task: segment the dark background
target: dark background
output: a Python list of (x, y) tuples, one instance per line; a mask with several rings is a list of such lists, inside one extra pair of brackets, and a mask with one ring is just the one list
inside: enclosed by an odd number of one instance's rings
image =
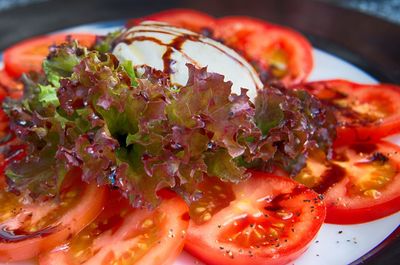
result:
[(356, 10), (362, 12), (364, 12), (371, 15), (376, 16), (389, 21), (400, 24), (400, 0), (320, 0), (329, 3)]
[[(0, 0), (0, 47), (0, 51), (13, 44), (25, 38), (86, 23), (117, 20), (140, 16), (166, 9), (180, 7), (193, 8), (204, 11), (214, 16), (237, 15), (248, 15), (291, 27), (305, 34), (315, 46), (339, 56), (366, 71), (382, 82), (386, 82), (400, 84), (400, 0), (264, 0), (199, 0), (193, 1), (183, 0), (64, 0)], [(366, 256), (355, 262), (358, 264), (367, 258), (366, 264), (380, 264), (389, 265), (400, 264), (400, 242), (398, 229), (392, 236), (376, 249), (369, 254), (373, 257)]]
[[(368, 14), (373, 15), (392, 22), (400, 24), (400, 0), (319, 0), (321, 1), (336, 5), (337, 5), (367, 13)], [(5, 10), (13, 8), (18, 6), (22, 6), (37, 2), (52, 1), (50, 0), (0, 0), (0, 10)], [(66, 5), (68, 1), (65, 1)], [(310, 1), (306, 0), (304, 1)]]

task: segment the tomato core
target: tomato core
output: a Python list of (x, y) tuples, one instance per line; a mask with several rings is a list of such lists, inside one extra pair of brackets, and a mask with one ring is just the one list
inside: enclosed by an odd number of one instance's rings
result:
[(278, 78), (282, 78), (289, 74), (288, 72), (289, 68), (288, 65), (289, 61), (289, 57), (287, 53), (281, 46), (281, 45), (278, 45), (278, 44), (268, 49), (267, 49), (263, 57), (269, 66), (273, 75), (274, 76)]

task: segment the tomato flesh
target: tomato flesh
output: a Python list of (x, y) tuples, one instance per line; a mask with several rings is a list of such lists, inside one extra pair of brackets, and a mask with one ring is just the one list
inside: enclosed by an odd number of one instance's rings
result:
[(18, 195), (4, 191), (4, 182), (0, 192), (0, 227), (2, 232), (0, 234), (0, 261), (4, 262), (24, 260), (35, 257), (40, 253), (55, 247), (80, 231), (94, 219), (100, 212), (103, 206), (103, 200), (105, 196), (105, 188), (97, 188), (96, 184), (86, 185), (75, 185), (62, 192), (60, 196), (60, 203), (53, 200), (38, 200), (34, 201), (27, 195), (22, 194)]
[(400, 132), (400, 86), (384, 84), (374, 85), (364, 85), (342, 80), (330, 80), (328, 81), (322, 81), (305, 84), (300, 88), (305, 89), (315, 95), (327, 104), (333, 108), (333, 111), (339, 123), (335, 145), (342, 145), (351, 143), (357, 141), (369, 142), (378, 140), (384, 137)]
[(0, 73), (0, 101), (1, 103), (8, 94), (7, 88), (2, 84), (2, 79), (5, 79), (2, 76), (2, 70)]
[(91, 224), (64, 247), (57, 248), (49, 253), (40, 256), (39, 263), (47, 265), (52, 264), (60, 265), (65, 264), (129, 264), (158, 265), (171, 264), (175, 258), (179, 255), (183, 247), (185, 235), (188, 224), (188, 209), (185, 203), (181, 199), (176, 196), (170, 198), (164, 199), (160, 206), (153, 211), (142, 209), (134, 209), (124, 200), (115, 201), (115, 197), (120, 195), (114, 194), (114, 202), (112, 198), (101, 215)]
[[(225, 186), (223, 191), (222, 186), (227, 184), (214, 179), (208, 181), (206, 186), (219, 196), (208, 196), (190, 206), (191, 219), (185, 247), (192, 254), (210, 264), (217, 264), (221, 265), (228, 264), (285, 264), (293, 260), (305, 251), (309, 242), (313, 239), (322, 224), (325, 217), (325, 206), (316, 193), (291, 179), (265, 173), (253, 172), (250, 179), (240, 184), (230, 185), (230, 192)], [(224, 205), (218, 202), (222, 200), (221, 193), (229, 203)], [(205, 207), (206, 200), (208, 200), (209, 207)]]
[[(0, 109), (0, 137), (1, 141), (6, 141), (6, 139), (9, 134), (9, 122), (8, 117), (4, 111), (2, 110), (4, 109)], [(1, 105), (1, 100), (0, 103)]]
[(250, 34), (254, 34), (256, 32), (262, 32), (268, 24), (264, 21), (252, 18), (246, 17), (225, 17), (218, 20), (213, 34), (215, 38), (221, 40), (225, 44), (241, 51), (245, 52), (246, 47), (249, 43), (249, 39), (247, 38)]
[(226, 44), (242, 53), (255, 67), (264, 82), (280, 81), (286, 85), (296, 84), (304, 81), (311, 72), (313, 65), (312, 48), (309, 42), (300, 34), (290, 29), (264, 22), (256, 19), (245, 17), (226, 17), (217, 21), (215, 33), (215, 37), (222, 40)]
[(172, 9), (170, 10), (164, 11), (140, 18), (132, 19), (127, 21), (127, 27), (131, 27), (139, 24), (144, 21), (157, 21), (164, 22), (170, 24), (174, 26), (181, 27), (197, 32), (201, 33), (210, 29), (213, 29), (216, 23), (214, 18), (204, 13), (198, 11), (186, 9)]
[(326, 222), (342, 224), (351, 224), (371, 221), (391, 214), (400, 210), (400, 196), (398, 192), (400, 188), (400, 148), (393, 144), (383, 141), (379, 141), (374, 143), (358, 143), (334, 148), (335, 155), (333, 160), (322, 163), (311, 159), (307, 162), (307, 165), (296, 178), (296, 180), (312, 188), (318, 192), (324, 194), (325, 200), (327, 207), (327, 215)]
[(91, 34), (55, 34), (53, 35), (36, 37), (31, 39), (25, 40), (5, 50), (4, 55), (4, 69), (11, 77), (20, 77), (23, 73), (36, 72), (42, 71), (42, 63), (48, 54), (50, 45), (60, 44), (66, 41), (66, 40), (69, 35), (72, 39), (76, 39), (82, 45), (88, 47), (93, 45), (95, 41), (95, 35)]

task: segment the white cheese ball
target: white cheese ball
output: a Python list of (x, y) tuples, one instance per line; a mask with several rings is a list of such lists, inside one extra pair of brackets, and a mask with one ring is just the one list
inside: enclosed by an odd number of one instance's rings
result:
[(178, 85), (186, 85), (188, 78), (188, 72), (187, 63), (195, 65), (197, 67), (207, 67), (208, 72), (213, 72), (218, 73), (224, 76), (226, 81), (232, 81), (232, 93), (240, 94), (241, 88), (248, 88), (247, 94), (253, 102), (258, 88), (262, 89), (263, 85), (253, 67), (241, 56), (233, 50), (218, 42), (206, 37), (185, 29), (174, 27), (164, 23), (149, 21), (136, 26), (132, 27), (125, 32), (122, 39), (113, 50), (113, 54), (121, 61), (130, 60), (136, 66), (147, 65), (170, 74), (171, 82)]

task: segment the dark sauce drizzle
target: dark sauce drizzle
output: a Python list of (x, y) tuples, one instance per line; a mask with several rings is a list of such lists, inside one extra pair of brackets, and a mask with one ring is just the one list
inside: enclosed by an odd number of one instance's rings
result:
[(338, 165), (334, 164), (330, 164), (330, 168), (326, 170), (321, 177), (321, 182), (319, 182), (317, 186), (313, 187), (313, 190), (318, 193), (322, 194), (326, 192), (330, 187), (339, 182), (346, 176), (346, 172), (344, 168)]
[[(193, 35), (183, 34), (185, 35), (176, 36), (170, 44), (165, 44), (158, 39), (153, 37), (147, 36), (136, 36), (123, 40), (123, 42), (129, 45), (130, 44), (136, 41), (150, 41), (156, 43), (161, 46), (166, 46), (166, 49), (167, 48), (162, 57), (163, 63), (164, 68), (163, 68), (165, 73), (169, 74), (173, 73), (172, 69), (172, 65), (176, 62), (171, 58), (171, 56), (174, 50), (181, 51), (181, 49), (186, 40), (198, 40), (200, 36)], [(167, 32), (150, 30), (146, 31), (140, 30), (135, 32), (148, 32), (161, 33), (165, 33)]]
[(297, 186), (289, 193), (284, 193), (280, 194), (275, 197), (268, 203), (269, 205), (263, 208), (266, 210), (269, 211), (278, 211), (282, 209), (281, 202), (295, 197), (299, 195), (308, 190), (308, 188), (304, 186), (300, 185), (298, 186)]
[(199, 37), (194, 35), (190, 35), (184, 34), (186, 35), (177, 36), (167, 47), (167, 49), (162, 58), (163, 60), (164, 67), (164, 71), (169, 74), (173, 73), (171, 66), (176, 62), (171, 58), (171, 56), (174, 50), (181, 51), (181, 49), (186, 40), (190, 40), (194, 41), (199, 40)]
[(11, 231), (10, 231), (4, 226), (0, 226), (0, 243), (13, 243), (22, 241), (35, 238), (42, 237), (49, 235), (55, 232), (56, 231), (58, 226), (52, 226), (30, 233), (23, 230), (19, 230), (19, 229)]
[[(356, 111), (350, 106), (342, 106), (336, 103), (335, 101), (349, 98), (348, 94), (339, 91), (329, 86), (325, 86), (324, 89), (328, 91), (332, 94), (327, 98), (323, 98), (322, 101), (327, 105), (334, 109), (334, 111), (338, 113), (342, 117), (350, 119), (350, 121), (341, 121), (339, 122), (341, 126), (351, 127), (364, 126), (368, 126), (381, 123), (380, 120), (372, 117), (367, 114), (360, 113)], [(311, 86), (307, 86), (307, 89), (311, 91), (316, 90)]]
[[(346, 170), (342, 167), (334, 163), (328, 163), (328, 169), (323, 173), (321, 177), (321, 181), (312, 189), (321, 194), (325, 193), (330, 187), (339, 182), (343, 180), (346, 175)], [(359, 154), (370, 155), (368, 159), (364, 163), (369, 163), (377, 161), (381, 163), (385, 163), (390, 159), (380, 152), (376, 152), (377, 148), (378, 148), (376, 144), (366, 143), (357, 143), (349, 146), (349, 148)], [(347, 161), (347, 158), (340, 154), (335, 154), (334, 157), (336, 160), (343, 161)]]
[[(164, 72), (168, 74), (173, 73), (171, 67), (175, 62), (171, 57), (174, 50), (181, 52), (182, 47), (184, 43), (188, 40), (193, 41), (197, 41), (202, 43), (206, 43), (202, 40), (202, 36), (197, 34), (183, 34), (179, 32), (172, 31), (165, 31), (161, 29), (164, 27), (169, 27), (169, 25), (155, 24), (146, 24), (146, 26), (151, 26), (160, 27), (160, 30), (148, 29), (135, 30), (133, 33), (153, 33), (168, 34), (176, 36), (170, 44), (165, 44), (158, 39), (153, 37), (147, 36), (136, 36), (125, 38), (123, 38), (121, 42), (125, 43), (128, 45), (136, 41), (150, 41), (156, 43), (161, 46), (166, 46), (167, 48), (166, 52), (164, 53), (162, 57), (164, 68)], [(225, 54), (238, 63), (243, 66), (244, 66), (243, 62), (242, 62), (216, 45), (207, 42), (206, 44), (211, 46), (216, 49)], [(254, 82), (257, 83), (253, 75), (250, 74)], [(133, 32), (128, 32), (126, 32), (127, 37)]]

